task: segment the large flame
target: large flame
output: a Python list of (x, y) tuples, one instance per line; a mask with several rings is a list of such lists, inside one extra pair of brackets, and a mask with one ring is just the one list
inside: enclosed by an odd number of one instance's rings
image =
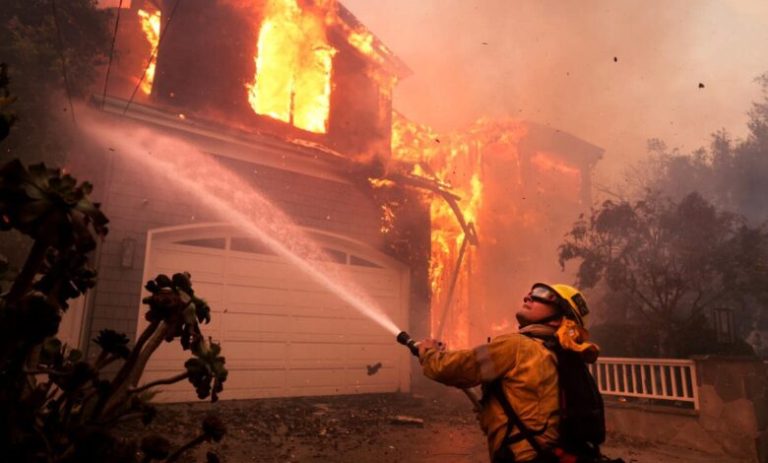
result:
[[(413, 123), (396, 113), (393, 117), (392, 148), (393, 158), (413, 167), (412, 174), (432, 178), (436, 183), (460, 198), (458, 205), (467, 224), (473, 224), (481, 244), (493, 241), (492, 230), (486, 230), (483, 218), (493, 214), (493, 210), (483, 210), (486, 205), (483, 169), (483, 155), (490, 147), (502, 144), (510, 157), (517, 156), (519, 140), (526, 134), (526, 128), (522, 123), (512, 120), (502, 121), (480, 120), (465, 132), (441, 135), (429, 127)], [(477, 298), (478, 291), (472, 289), (477, 279), (482, 278), (480, 256), (474, 247), (467, 245), (460, 268), (456, 267), (466, 235), (454, 210), (442, 195), (430, 195), (426, 197), (429, 202), (432, 231), (429, 276), (432, 293), (431, 322), (432, 335), (438, 335), (452, 348), (468, 347), (473, 341), (471, 325), (479, 319), (486, 319), (482, 301)], [(453, 293), (449, 294), (454, 277), (456, 281)]]
[(336, 50), (329, 44), (326, 34), (326, 19), (322, 12), (330, 8), (318, 8), (319, 12), (302, 10), (295, 0), (268, 0), (265, 5), (264, 16), (258, 36), (257, 53), (255, 57), (256, 73), (252, 82), (246, 85), (250, 105), (256, 113), (289, 123), (299, 128), (316, 133), (325, 133), (327, 129), (330, 103), (332, 60)]
[(140, 90), (146, 95), (150, 95), (151, 93), (154, 80), (156, 63), (156, 50), (159, 43), (161, 22), (161, 12), (158, 10), (149, 10), (139, 9), (138, 12), (142, 29), (149, 44), (151, 52), (150, 57), (145, 61), (146, 71), (144, 77), (140, 85)]
[[(508, 321), (518, 303), (489, 293), (489, 288), (498, 290), (499, 282), (507, 288), (511, 284), (504, 279), (513, 273), (507, 268), (498, 267), (513, 262), (519, 266), (525, 257), (505, 255), (513, 248), (527, 256), (531, 253), (517, 243), (546, 240), (544, 236), (525, 236), (543, 232), (542, 225), (553, 228), (558, 226), (552, 215), (567, 217), (579, 206), (582, 177), (582, 170), (573, 163), (566, 162), (569, 153), (536, 151), (527, 138), (529, 130), (527, 123), (509, 119), (480, 119), (464, 131), (441, 135), (428, 126), (416, 124), (395, 113), (393, 113), (392, 156), (397, 162), (390, 169), (409, 169), (411, 174), (430, 178), (443, 193), (426, 195), (431, 215), (431, 250), (429, 276), (432, 293), (431, 306), (431, 331), (433, 336), (439, 336), (452, 348), (466, 348), (489, 337), (514, 328)], [(456, 203), (465, 223), (473, 225), (479, 245), (473, 246), (469, 240), (462, 255), (467, 230), (472, 231), (471, 227), (463, 227), (454, 209), (446, 199), (452, 194), (459, 198)], [(540, 269), (536, 264), (527, 263), (534, 273)]]

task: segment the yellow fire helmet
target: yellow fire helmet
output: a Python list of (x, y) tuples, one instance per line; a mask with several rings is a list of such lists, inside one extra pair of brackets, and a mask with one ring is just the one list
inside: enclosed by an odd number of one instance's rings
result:
[[(585, 327), (585, 318), (589, 312), (586, 301), (580, 291), (576, 288), (572, 286), (560, 283), (551, 285), (544, 283), (535, 283), (532, 287), (531, 294), (540, 298), (548, 300), (558, 305), (565, 317), (574, 320), (580, 327)], [(547, 294), (550, 292), (555, 294)]]

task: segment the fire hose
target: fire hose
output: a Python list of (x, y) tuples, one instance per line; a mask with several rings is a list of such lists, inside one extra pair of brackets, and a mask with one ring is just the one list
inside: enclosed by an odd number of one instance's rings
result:
[[(418, 342), (416, 342), (406, 331), (402, 331), (396, 336), (396, 341), (400, 344), (406, 346), (415, 357), (419, 358)], [(481, 409), (480, 399), (474, 391), (470, 389), (459, 388), (473, 404), (475, 411), (480, 411)]]

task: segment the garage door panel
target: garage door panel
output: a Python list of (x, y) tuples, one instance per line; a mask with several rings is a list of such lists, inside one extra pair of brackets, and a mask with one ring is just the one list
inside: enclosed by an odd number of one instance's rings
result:
[(242, 360), (251, 360), (255, 361), (270, 360), (278, 360), (285, 361), (287, 353), (286, 345), (284, 341), (264, 342), (258, 339), (245, 341), (227, 339), (225, 349), (223, 353), (227, 359), (227, 363), (234, 362), (239, 362)]
[(262, 277), (246, 276), (235, 274), (230, 274), (227, 283), (233, 286), (238, 286), (286, 290), (307, 292), (308, 291), (321, 292), (326, 292), (325, 288), (314, 280), (306, 279), (299, 279), (287, 277), (285, 278), (277, 278), (272, 274), (268, 274)]
[(253, 390), (277, 388), (286, 388), (286, 369), (265, 369), (258, 369), (234, 370), (237, 372), (229, 376), (225, 385), (225, 391), (228, 391), (230, 387), (233, 389), (242, 389)]
[[(210, 304), (213, 312), (211, 324), (203, 327), (203, 333), (221, 343), (229, 372), (222, 399), (385, 392), (407, 389), (409, 359), (403, 349), (395, 343), (391, 334), (323, 287), (283, 258), (277, 256), (178, 244), (152, 239), (150, 245), (146, 275), (187, 271), (191, 273), (196, 294)], [(354, 265), (324, 263), (326, 276), (345, 285), (362, 288), (365, 295), (399, 325), (407, 330), (407, 294), (403, 293), (403, 270), (396, 268), (377, 268)], [(162, 346), (148, 366), (142, 382), (174, 375), (183, 370), (183, 363), (192, 355), (175, 344)], [(196, 400), (190, 384), (169, 386), (157, 399), (165, 401)], [(195, 231), (184, 231), (184, 240), (190, 243), (230, 243), (231, 239), (211, 237), (203, 228), (197, 236)], [(381, 362), (383, 366), (373, 375), (369, 375), (367, 366)], [(379, 261), (354, 251), (338, 250), (372, 261)], [(223, 233), (224, 227), (218, 227), (216, 233)]]
[(367, 275), (354, 274), (347, 277), (347, 281), (360, 287), (366, 288), (368, 294), (376, 295), (377, 294), (386, 294), (392, 290), (392, 288), (397, 288), (399, 285), (399, 275), (388, 272), (382, 272), (378, 274), (365, 274)]
[(235, 303), (230, 301), (224, 303), (227, 313), (234, 313), (258, 315), (279, 316), (289, 316), (292, 315), (286, 311), (289, 306), (282, 304), (269, 304), (262, 301), (255, 301)]
[[(195, 273), (190, 272), (193, 284), (193, 288), (197, 296), (204, 296), (203, 299), (209, 299), (203, 290), (203, 286), (207, 286), (210, 288), (221, 285), (221, 276), (217, 274), (199, 271)], [(147, 277), (147, 279), (154, 279), (160, 274), (164, 274), (171, 277), (172, 275), (186, 270), (182, 267), (176, 266), (169, 266), (167, 267), (156, 267), (155, 272)]]
[[(335, 359), (331, 358), (322, 358), (313, 360), (305, 359), (290, 360), (287, 364), (287, 370), (292, 371), (317, 371), (342, 370), (349, 367), (348, 363), (342, 358)], [(339, 377), (334, 380), (338, 384), (342, 383), (343, 378)]]
[[(297, 274), (296, 268), (286, 263), (277, 264), (266, 262), (243, 260), (245, 259), (227, 259), (225, 266), (227, 274), (231, 276), (231, 282), (235, 284), (250, 285), (256, 284), (266, 287), (279, 287), (304, 290), (308, 288), (320, 291), (324, 291), (323, 287), (313, 279), (305, 274)], [(343, 276), (342, 281), (348, 280), (349, 276)]]
[(386, 331), (382, 327), (370, 320), (366, 318), (350, 318), (348, 321), (348, 332), (352, 334), (356, 334), (369, 333), (374, 335), (381, 334)]
[(388, 361), (397, 357), (398, 351), (403, 348), (398, 345), (391, 346), (392, 343), (384, 344), (363, 343), (355, 344), (350, 343), (347, 347), (347, 356), (352, 361), (361, 361), (371, 365), (383, 360)]
[(220, 304), (224, 303), (224, 293), (225, 287), (217, 281), (218, 282), (210, 282), (198, 279), (192, 274), (193, 289), (196, 296), (200, 297), (213, 306), (213, 303)]
[(283, 332), (287, 323), (290, 323), (290, 317), (283, 314), (270, 314), (248, 313), (229, 311), (227, 313), (221, 314), (222, 326), (224, 336), (240, 334), (240, 335), (249, 334), (256, 336), (259, 332)]
[(346, 336), (348, 343), (355, 345), (365, 344), (366, 345), (392, 345), (397, 349), (393, 350), (397, 352), (402, 352), (404, 349), (395, 342), (395, 337), (390, 333), (380, 328), (377, 331), (369, 333), (348, 333)]
[(284, 358), (258, 359), (255, 358), (251, 359), (246, 358), (242, 359), (236, 359), (230, 360), (229, 356), (227, 356), (226, 366), (230, 374), (234, 374), (235, 377), (240, 377), (244, 371), (280, 370), (288, 369), (289, 363)]
[(345, 345), (338, 343), (303, 343), (293, 342), (288, 346), (287, 357), (291, 362), (302, 360), (306, 360), (337, 359), (346, 357), (345, 352)]
[(313, 305), (311, 299), (308, 299), (303, 302), (309, 305), (285, 304), (266, 304), (262, 302), (240, 303), (225, 303), (227, 313), (235, 313), (251, 315), (259, 315), (283, 317), (312, 317), (337, 318), (347, 318), (346, 316), (352, 312), (349, 308), (340, 307), (341, 303), (336, 307)]
[(287, 333), (284, 335), (287, 343), (292, 344), (292, 343), (299, 344), (340, 344), (345, 342), (346, 338), (344, 335), (338, 334), (316, 333)]
[(308, 385), (304, 386), (291, 386), (286, 389), (288, 396), (303, 397), (329, 396), (343, 394), (353, 394), (358, 393), (352, 388), (339, 385), (333, 386), (334, 385), (327, 386)]
[[(381, 313), (389, 317), (394, 320), (397, 320), (398, 315), (395, 309), (398, 304), (396, 299), (387, 297), (373, 300), (373, 304), (370, 310), (373, 313)], [(366, 315), (356, 310), (352, 309), (355, 312), (349, 317), (358, 320), (364, 320), (373, 323)]]
[(313, 301), (313, 305), (318, 305), (319, 300), (326, 300), (330, 301), (334, 299), (319, 289), (305, 288), (298, 290), (275, 287), (271, 287), (255, 283), (250, 286), (238, 285), (229, 285), (227, 293), (227, 302), (238, 304), (247, 304), (254, 301), (257, 301), (262, 304), (277, 305), (300, 305), (309, 301)]
[(296, 334), (301, 333), (309, 333), (338, 334), (342, 335), (348, 332), (348, 320), (341, 318), (296, 316), (292, 316), (292, 325), (287, 329), (292, 333)]
[(306, 298), (299, 302), (292, 304), (280, 303), (282, 304), (266, 304), (262, 301), (249, 303), (226, 303), (227, 307), (233, 312), (301, 317), (345, 318), (349, 318), (361, 316), (357, 311), (346, 305), (341, 301), (337, 301), (323, 305), (323, 301), (314, 301), (310, 298)]
[(391, 367), (381, 367), (375, 374), (369, 375), (368, 370), (365, 365), (361, 365), (361, 368), (349, 368), (345, 371), (346, 379), (348, 384), (353, 384), (357, 386), (364, 385), (396, 385), (398, 382), (398, 369)]
[(286, 377), (290, 386), (299, 388), (306, 387), (335, 386), (339, 384), (339, 379), (344, 378), (344, 368), (328, 369), (310, 369), (294, 368), (286, 371)]
[(295, 273), (295, 269), (286, 262), (275, 258), (269, 260), (253, 259), (245, 259), (232, 256), (227, 259), (225, 264), (227, 273), (242, 279), (251, 280), (260, 280), (265, 278), (270, 280), (281, 281), (291, 280)]
[(153, 256), (154, 260), (153, 264), (157, 267), (166, 268), (177, 268), (175, 272), (186, 271), (193, 275), (196, 273), (209, 273), (215, 275), (220, 275), (224, 270), (225, 259), (224, 256), (191, 251), (189, 252), (184, 252), (177, 250), (168, 250), (158, 249), (156, 254)]

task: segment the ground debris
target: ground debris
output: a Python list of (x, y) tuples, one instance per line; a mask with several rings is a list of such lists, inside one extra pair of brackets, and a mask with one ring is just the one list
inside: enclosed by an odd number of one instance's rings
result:
[(179, 445), (195, 437), (200, 421), (210, 409), (216, 410), (231, 430), (221, 443), (213, 445), (204, 444), (179, 461), (186, 463), (205, 461), (205, 451), (215, 451), (222, 457), (222, 461), (235, 462), (283, 463), (288, 462), (327, 463), (375, 463), (395, 460), (401, 463), (422, 463), (424, 452), (434, 453), (432, 432), (426, 431), (423, 420), (414, 416), (430, 416), (430, 428), (437, 427), (441, 433), (456, 429), (464, 429), (465, 442), (451, 442), (450, 447), (473, 445), (482, 459), (465, 462), (477, 463), (485, 460), (484, 441), (474, 422), (469, 426), (456, 422), (459, 417), (473, 418), (469, 407), (462, 396), (456, 396), (458, 400), (433, 402), (431, 397), (407, 394), (363, 394), (365, 395), (283, 398), (239, 401), (220, 401), (213, 405), (202, 403), (160, 405), (161, 412), (148, 429), (139, 424), (123, 426), (123, 435), (140, 437), (149, 430), (173, 437), (174, 445)]
[(410, 425), (414, 426), (423, 427), (424, 425), (424, 420), (420, 418), (404, 415), (399, 415), (392, 417), (391, 421), (395, 424), (404, 425)]

